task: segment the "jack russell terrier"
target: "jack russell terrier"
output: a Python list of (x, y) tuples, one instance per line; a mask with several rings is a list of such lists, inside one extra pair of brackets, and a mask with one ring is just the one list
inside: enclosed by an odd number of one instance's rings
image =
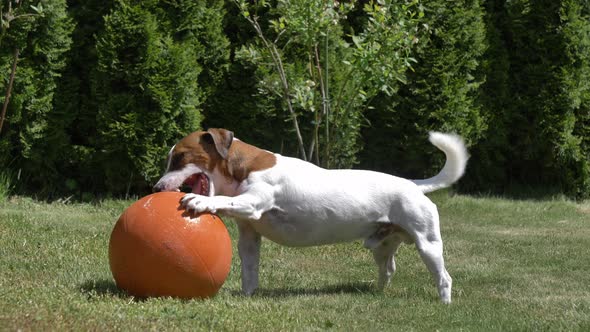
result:
[(206, 212), (217, 213), (236, 218), (239, 232), (238, 250), (241, 261), (242, 291), (249, 296), (258, 288), (261, 235), (285, 246), (312, 246), (364, 239), (364, 246), (372, 250), (379, 272), (378, 286), (381, 290), (387, 285), (396, 268), (394, 257), (401, 243), (415, 243), (421, 257), (433, 276), (442, 302), (450, 304), (452, 280), (445, 268), (437, 207), (425, 194), (451, 185), (463, 175), (469, 157), (462, 139), (455, 135), (431, 132), (428, 140), (446, 154), (446, 163), (438, 175), (424, 180), (409, 180), (382, 173), (363, 170), (327, 170), (299, 159), (282, 156), (253, 146), (234, 138), (232, 132), (224, 129), (211, 129), (192, 133), (178, 142), (169, 153), (166, 172), (154, 187), (154, 191), (178, 191), (181, 186), (191, 186), (193, 191), (182, 198), (182, 205), (196, 213)]

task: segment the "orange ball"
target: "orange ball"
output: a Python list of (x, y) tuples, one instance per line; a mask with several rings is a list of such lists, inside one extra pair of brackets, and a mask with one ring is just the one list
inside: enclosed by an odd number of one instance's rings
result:
[(162, 192), (149, 195), (140, 199), (125, 210), (118, 220), (112, 232), (109, 245), (109, 258), (111, 271), (118, 287), (125, 290), (132, 295), (143, 298), (153, 296), (169, 296), (181, 298), (204, 298), (214, 296), (223, 284), (230, 270), (232, 252), (231, 240), (223, 222), (218, 216), (206, 213), (195, 215), (187, 211), (179, 203), (185, 193), (173, 192)]

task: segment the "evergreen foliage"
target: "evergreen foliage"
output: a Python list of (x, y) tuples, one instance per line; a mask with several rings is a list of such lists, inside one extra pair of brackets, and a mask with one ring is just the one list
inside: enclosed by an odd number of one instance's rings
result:
[(472, 166), (478, 173), (478, 177), (467, 178), (470, 187), (487, 186), (492, 190), (502, 192), (506, 187), (524, 185), (555, 188), (576, 198), (590, 197), (590, 169), (587, 139), (590, 89), (589, 76), (590, 10), (588, 2), (564, 1), (495, 1), (488, 1), (487, 11), (491, 19), (487, 26), (495, 32), (490, 35), (490, 47), (487, 58), (489, 66), (485, 68), (488, 79), (482, 90), (482, 100), (490, 115), (490, 127), (483, 140), (474, 150), (475, 161)]
[[(153, 182), (161, 173), (163, 159), (172, 143), (180, 137), (198, 129), (202, 120), (200, 106), (220, 76), (227, 54), (227, 43), (221, 33), (221, 20), (223, 16), (219, 1), (209, 3), (182, 1), (168, 3), (155, 1), (117, 2), (113, 11), (105, 17), (105, 29), (97, 36), (97, 74), (94, 79), (93, 88), (98, 105), (96, 121), (97, 129), (97, 144), (100, 148), (99, 163), (104, 166), (106, 181), (110, 191), (121, 192), (125, 185), (139, 185)], [(205, 79), (200, 78), (205, 64), (208, 68)]]
[(301, 156), (322, 166), (367, 168), (413, 178), (428, 177), (441, 168), (444, 158), (426, 139), (430, 130), (455, 132), (466, 138), (472, 157), (459, 187), (463, 191), (504, 193), (515, 187), (530, 187), (563, 192), (574, 198), (590, 198), (590, 2), (573, 0), (460, 0), (452, 3), (446, 0), (276, 1), (211, 0), (203, 1), (69, 0), (0, 0), (0, 107), (9, 96), (4, 124), (0, 125), (0, 160), (12, 191), (48, 195), (145, 193), (162, 172), (168, 148), (184, 135), (205, 125), (232, 129), (241, 139), (286, 155)]
[(247, 63), (235, 60), (235, 53), (245, 45), (252, 42), (256, 34), (249, 22), (244, 19), (240, 13), (240, 8), (232, 1), (226, 1), (225, 8), (227, 14), (224, 20), (224, 31), (230, 42), (230, 52), (233, 56), (226, 74), (218, 87), (206, 101), (203, 107), (204, 118), (203, 123), (203, 128), (213, 128), (218, 127), (229, 128), (242, 140), (269, 150), (284, 153), (281, 144), (287, 130), (284, 121), (277, 118), (276, 105), (265, 98), (256, 98), (258, 92), (256, 74), (256, 68)]
[(478, 70), (486, 47), (482, 4), (477, 0), (466, 0), (450, 5), (447, 0), (425, 2), (425, 22), (430, 28), (430, 32), (415, 53), (416, 63), (407, 74), (407, 83), (401, 86), (398, 92), (391, 96), (382, 96), (374, 101), (374, 110), (368, 116), (369, 124), (364, 131), (366, 146), (362, 156), (362, 167), (389, 172), (412, 178), (421, 178), (439, 170), (445, 159), (430, 144), (427, 139), (427, 131), (454, 132), (464, 137), (468, 143), (475, 143), (487, 126), (486, 117), (478, 103), (478, 90), (484, 78)]
[(24, 188), (34, 188), (38, 190), (49, 190), (50, 183), (56, 180), (61, 173), (56, 164), (62, 155), (63, 138), (61, 124), (54, 119), (56, 111), (53, 104), (58, 98), (55, 93), (61, 72), (66, 63), (65, 55), (71, 44), (71, 33), (74, 26), (67, 14), (65, 0), (43, 0), (37, 2), (22, 0), (20, 1), (0, 1), (2, 16), (2, 28), (0, 36), (0, 83), (0, 103), (4, 103), (12, 65), (16, 61), (15, 79), (7, 109), (5, 122), (0, 135), (0, 163), (9, 167), (18, 177), (16, 184)]
[(97, 65), (96, 34), (104, 28), (104, 17), (113, 9), (114, 1), (106, 0), (89, 0), (85, 1), (71, 0), (68, 3), (68, 10), (76, 25), (72, 35), (72, 46), (67, 55), (68, 61), (58, 85), (58, 92), (59, 98), (56, 98), (54, 118), (62, 129), (64, 143), (61, 147), (63, 154), (59, 161), (59, 170), (65, 180), (54, 184), (60, 192), (77, 193), (83, 191), (88, 193), (106, 191), (105, 186), (102, 166), (96, 158), (101, 147), (97, 145), (97, 133), (96, 115), (98, 107), (98, 103), (91, 85), (96, 75)]
[(509, 23), (508, 13), (504, 0), (486, 0), (485, 5), (485, 19), (487, 48), (484, 54), (479, 71), (486, 78), (479, 91), (479, 102), (489, 125), (480, 142), (472, 146), (470, 150), (472, 157), (469, 164), (469, 169), (462, 184), (465, 189), (476, 191), (480, 188), (490, 192), (501, 192), (511, 180), (509, 174), (505, 168), (508, 156), (504, 153), (510, 144), (510, 131), (512, 126), (510, 116), (513, 104), (510, 85), (510, 77), (511, 65), (507, 41), (509, 34), (507, 30)]
[[(590, 127), (590, 3), (586, 1), (564, 0), (556, 10), (559, 24), (558, 37), (564, 41), (556, 44), (563, 49), (554, 50), (563, 54), (559, 63), (561, 68), (555, 68), (556, 84), (554, 88), (558, 96), (547, 96), (547, 104), (554, 108), (555, 116), (549, 118), (548, 124), (554, 121), (558, 126), (543, 130), (555, 141), (552, 153), (554, 160), (550, 165), (551, 171), (557, 173), (560, 186), (566, 193), (573, 197), (584, 198), (590, 197), (590, 147), (588, 143)], [(549, 50), (553, 49), (554, 45), (548, 46)]]

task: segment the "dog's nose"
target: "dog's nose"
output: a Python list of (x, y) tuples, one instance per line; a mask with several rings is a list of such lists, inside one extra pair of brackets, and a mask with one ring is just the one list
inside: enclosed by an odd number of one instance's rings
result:
[(152, 187), (152, 190), (155, 194), (156, 192), (160, 192), (162, 191), (162, 187), (157, 184)]

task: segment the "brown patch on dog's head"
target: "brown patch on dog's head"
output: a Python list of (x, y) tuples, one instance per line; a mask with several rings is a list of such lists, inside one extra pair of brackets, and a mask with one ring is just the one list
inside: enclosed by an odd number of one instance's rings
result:
[(276, 165), (276, 157), (274, 154), (238, 140), (234, 142), (234, 147), (231, 149), (227, 159), (227, 165), (226, 170), (231, 177), (240, 182), (246, 179), (251, 172), (261, 171), (272, 167)]
[(179, 170), (191, 163), (209, 171), (213, 170), (221, 161), (227, 158), (233, 139), (233, 132), (223, 129), (209, 129), (211, 130), (192, 133), (180, 140), (173, 149), (170, 156), (170, 164), (169, 171)]
[(219, 154), (223, 159), (227, 159), (230, 147), (233, 141), (234, 135), (231, 131), (224, 129), (217, 128), (213, 128), (208, 130), (206, 134), (202, 135), (202, 138), (206, 140), (209, 143), (211, 143), (211, 140), (216, 149)]
[(213, 183), (210, 181), (219, 181), (215, 174), (224, 174), (228, 172), (224, 170), (234, 139), (232, 132), (224, 129), (211, 129), (207, 131), (195, 132), (181, 139), (172, 149), (169, 154), (167, 171), (154, 186), (153, 190), (157, 192), (162, 191), (179, 191), (181, 187), (191, 187), (191, 192), (196, 194), (205, 195), (215, 195), (217, 186), (224, 183)]
[(179, 170), (191, 163), (210, 172), (217, 168), (221, 174), (236, 181), (241, 182), (252, 172), (264, 170), (273, 167), (276, 163), (276, 158), (274, 154), (245, 143), (239, 140), (235, 140), (232, 132), (225, 129), (214, 128), (207, 131), (193, 132), (178, 142), (172, 151), (170, 157), (170, 164), (169, 171)]

